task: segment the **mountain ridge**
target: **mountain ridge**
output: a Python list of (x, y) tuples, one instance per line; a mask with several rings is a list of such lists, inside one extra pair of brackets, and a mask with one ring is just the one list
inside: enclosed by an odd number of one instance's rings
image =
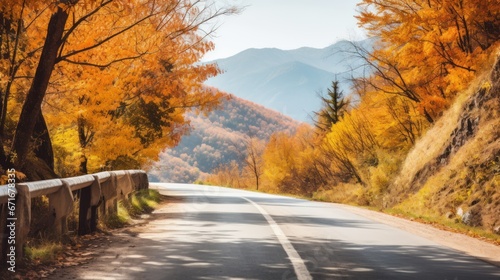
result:
[(292, 134), (300, 123), (276, 111), (268, 109), (261, 105), (228, 94), (228, 99), (224, 100), (221, 108), (205, 115), (188, 114), (193, 129), (189, 135), (183, 136), (178, 146), (164, 151), (160, 156), (160, 160), (154, 164), (149, 172), (150, 180), (155, 181), (185, 183), (191, 183), (204, 176), (213, 172), (218, 166), (227, 164), (233, 161), (240, 161), (241, 152), (246, 150), (244, 143), (248, 137), (255, 137), (263, 141), (267, 141), (273, 132), (284, 131)]
[(278, 111), (302, 122), (311, 122), (310, 116), (320, 109), (321, 103), (317, 96), (318, 92), (325, 91), (330, 86), (332, 81), (336, 79), (341, 82), (340, 89), (348, 93), (351, 84), (350, 79), (360, 75), (356, 69), (362, 66), (363, 62), (354, 55), (354, 44), (358, 44), (369, 49), (372, 43), (371, 39), (358, 42), (340, 41), (324, 48), (316, 48), (306, 47), (290, 50), (283, 50), (275, 48), (253, 48), (245, 50), (231, 57), (215, 60), (207, 63), (216, 63), (223, 73), (208, 80), (205, 84)]

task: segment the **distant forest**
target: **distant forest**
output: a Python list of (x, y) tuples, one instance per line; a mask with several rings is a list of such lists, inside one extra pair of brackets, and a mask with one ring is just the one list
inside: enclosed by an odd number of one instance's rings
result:
[(160, 156), (160, 161), (155, 164), (150, 172), (150, 179), (154, 181), (191, 183), (212, 173), (219, 167), (233, 163), (242, 168), (247, 152), (246, 142), (250, 139), (256, 139), (264, 143), (268, 141), (272, 134), (280, 131), (292, 135), (295, 131), (299, 123), (290, 118), (279, 113), (256, 104), (231, 95), (226, 95), (220, 109), (214, 111), (205, 116), (192, 114), (187, 116), (193, 129), (190, 134), (183, 137), (178, 146), (164, 151)]

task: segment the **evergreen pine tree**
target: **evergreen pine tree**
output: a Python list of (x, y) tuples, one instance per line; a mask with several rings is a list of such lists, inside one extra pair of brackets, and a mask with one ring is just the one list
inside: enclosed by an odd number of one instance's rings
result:
[(339, 83), (337, 80), (333, 80), (331, 87), (327, 91), (327, 96), (321, 96), (322, 104), (323, 104), (321, 110), (317, 112), (314, 112), (316, 116), (315, 125), (321, 132), (328, 132), (333, 124), (337, 123), (342, 117), (347, 108), (348, 102), (344, 97), (342, 92), (339, 88)]

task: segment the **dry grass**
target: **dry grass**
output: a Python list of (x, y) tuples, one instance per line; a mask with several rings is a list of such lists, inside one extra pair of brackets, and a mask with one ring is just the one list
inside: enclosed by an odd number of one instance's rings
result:
[(484, 240), (497, 245), (500, 245), (500, 235), (492, 233), (490, 230), (486, 230), (482, 228), (472, 227), (465, 225), (455, 218), (449, 219), (442, 217), (437, 217), (434, 215), (429, 215), (417, 214), (413, 212), (409, 211), (405, 211), (400, 209), (387, 209), (382, 212), (384, 212), (391, 215), (408, 219), (422, 223), (427, 224), (433, 225), (434, 227), (453, 232), (461, 233), (472, 237)]
[(421, 138), (410, 151), (407, 156), (401, 167), (400, 175), (396, 177), (393, 185), (397, 188), (405, 189), (409, 187), (418, 172), (424, 168), (424, 166), (437, 157), (442, 151), (447, 144), (451, 133), (457, 126), (460, 115), (463, 111), (463, 107), (469, 96), (472, 94), (473, 90), (471, 90), (459, 96), (449, 110), (446, 111), (443, 115)]
[(366, 205), (365, 188), (358, 184), (340, 184), (333, 187), (329, 190), (323, 190), (315, 192), (312, 197), (313, 200), (328, 202), (342, 203), (346, 204), (350, 204), (355, 203), (359, 205)]

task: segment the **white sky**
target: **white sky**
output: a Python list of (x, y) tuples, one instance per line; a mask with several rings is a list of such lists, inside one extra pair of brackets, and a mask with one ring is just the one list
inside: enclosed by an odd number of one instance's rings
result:
[(323, 48), (343, 39), (354, 40), (360, 40), (366, 37), (364, 32), (358, 28), (354, 16), (356, 12), (356, 5), (360, 0), (217, 0), (217, 2), (246, 7), (240, 14), (221, 18), (218, 23), (220, 26), (212, 39), (216, 46), (215, 50), (204, 56), (204, 61), (227, 57), (249, 48), (260, 48), (273, 47), (287, 50), (305, 47)]

